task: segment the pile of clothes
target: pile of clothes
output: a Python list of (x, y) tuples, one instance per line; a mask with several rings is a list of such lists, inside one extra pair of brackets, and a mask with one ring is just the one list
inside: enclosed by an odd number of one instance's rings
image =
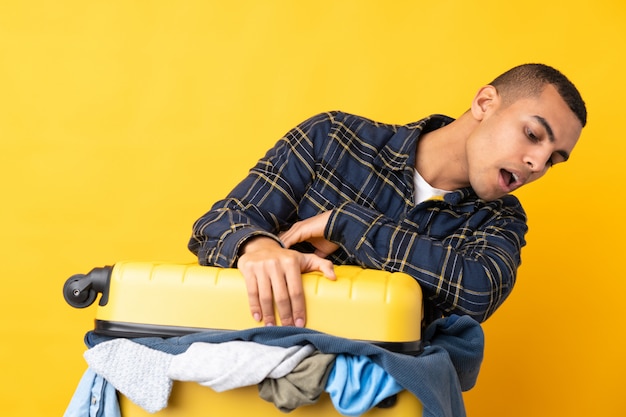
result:
[(193, 381), (219, 392), (256, 384), (261, 398), (271, 402), (284, 413), (303, 405), (314, 404), (323, 392), (327, 392), (337, 412), (349, 416), (358, 416), (406, 388), (422, 402), (424, 416), (456, 417), (465, 415), (462, 392), (474, 387), (483, 358), (484, 336), (480, 325), (468, 316), (453, 315), (433, 322), (423, 334), (423, 351), (415, 355), (396, 353), (370, 343), (341, 338), (307, 329), (292, 327), (262, 327), (239, 331), (206, 331), (179, 337), (114, 338), (90, 332), (84, 338), (89, 349), (84, 354), (88, 367), (65, 413), (65, 417), (82, 417), (94, 415), (116, 417), (120, 415), (116, 392), (122, 393), (137, 405), (152, 413), (167, 407), (173, 381)]

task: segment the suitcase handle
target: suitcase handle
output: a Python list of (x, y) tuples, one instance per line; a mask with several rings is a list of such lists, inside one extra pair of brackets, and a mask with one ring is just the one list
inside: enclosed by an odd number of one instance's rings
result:
[(111, 265), (99, 268), (95, 268), (86, 274), (77, 274), (70, 277), (65, 283), (63, 289), (63, 294), (67, 303), (76, 308), (84, 308), (90, 306), (96, 299), (98, 293), (103, 293), (98, 305), (103, 306), (107, 304), (108, 300), (109, 285), (112, 269)]

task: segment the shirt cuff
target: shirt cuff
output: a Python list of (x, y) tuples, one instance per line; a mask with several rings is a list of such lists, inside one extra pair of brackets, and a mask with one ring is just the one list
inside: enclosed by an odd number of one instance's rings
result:
[(201, 265), (205, 265), (216, 266), (226, 268), (231, 268), (236, 267), (241, 247), (250, 239), (259, 236), (265, 236), (273, 239), (283, 246), (282, 242), (273, 234), (262, 229), (254, 227), (243, 227), (229, 234), (220, 241), (216, 248), (212, 251), (206, 246), (202, 248), (198, 251), (198, 260)]

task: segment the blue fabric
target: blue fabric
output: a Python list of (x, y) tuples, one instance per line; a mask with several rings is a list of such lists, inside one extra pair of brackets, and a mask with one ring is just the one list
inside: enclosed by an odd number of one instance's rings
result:
[[(425, 332), (423, 352), (416, 356), (391, 352), (383, 348), (369, 343), (336, 337), (305, 328), (279, 326), (261, 327), (238, 331), (213, 331), (201, 332), (179, 337), (165, 338), (154, 337), (136, 338), (132, 340), (161, 351), (173, 354), (181, 354), (194, 342), (204, 342), (217, 343), (235, 340), (252, 341), (269, 345), (286, 347), (311, 343), (321, 352), (339, 355), (344, 354), (365, 356), (380, 366), (403, 387), (415, 395), (421, 402), (424, 407), (423, 417), (462, 417), (466, 415), (461, 391), (470, 388), (475, 384), (483, 357), (484, 337), (480, 324), (469, 316), (453, 316), (434, 321)], [(113, 338), (89, 332), (85, 337), (86, 344), (90, 347)]]
[(63, 417), (121, 417), (117, 395), (115, 388), (102, 377), (98, 375), (89, 368), (83, 375), (65, 412)]
[(360, 416), (384, 400), (402, 391), (403, 387), (399, 384), (381, 367), (372, 361), (367, 356), (337, 355), (325, 388), (336, 410), (346, 416)]
[[(459, 379), (462, 391), (467, 391), (474, 387), (480, 368), (484, 346), (484, 336), (481, 329), (480, 336), (477, 329), (469, 329), (469, 324), (462, 322), (468, 319), (461, 316), (453, 315), (445, 319), (437, 320), (427, 327), (422, 337), (425, 340), (430, 340), (432, 345), (447, 352), (451, 363)], [(459, 331), (462, 331), (463, 337), (459, 339), (460, 334)]]

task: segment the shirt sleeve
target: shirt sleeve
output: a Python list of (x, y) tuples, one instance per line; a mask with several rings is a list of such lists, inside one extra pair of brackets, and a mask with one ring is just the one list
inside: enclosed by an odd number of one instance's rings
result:
[(280, 243), (276, 234), (296, 221), (299, 202), (312, 181), (315, 168), (314, 154), (316, 145), (323, 142), (332, 124), (332, 113), (323, 113), (308, 119), (289, 131), (250, 171), (246, 178), (233, 189), (226, 198), (215, 203), (211, 209), (194, 223), (188, 247), (198, 258), (200, 264), (227, 267), (236, 266), (239, 249), (244, 242), (254, 236), (265, 236), (273, 238)]
[(527, 229), (525, 215), (518, 202), (519, 210), (509, 207), (497, 210), (490, 206), (488, 218), (481, 214), (480, 224), (475, 227), (462, 228), (441, 240), (418, 233), (414, 223), (394, 221), (377, 212), (349, 201), (333, 211), (325, 232), (327, 239), (338, 243), (364, 267), (406, 273), (418, 280), (425, 294), (437, 308), (448, 314), (468, 314), (480, 322), (487, 319), (507, 297), (513, 288), (520, 259), (521, 247), (525, 244), (524, 237)]

